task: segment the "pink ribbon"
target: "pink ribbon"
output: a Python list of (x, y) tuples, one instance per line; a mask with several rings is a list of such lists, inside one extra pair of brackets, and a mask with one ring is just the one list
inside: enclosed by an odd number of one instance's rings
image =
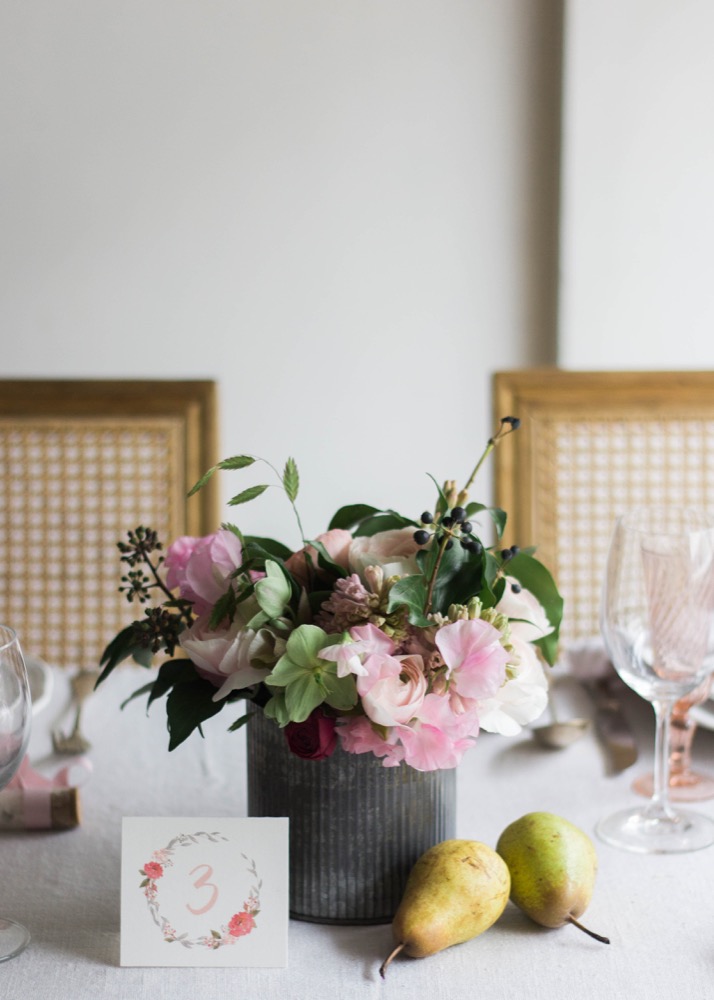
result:
[[(53, 778), (46, 778), (31, 767), (29, 757), (25, 755), (19, 769), (5, 788), (22, 792), (24, 826), (29, 829), (46, 829), (51, 827), (51, 794), (53, 790), (75, 787), (87, 780), (92, 770), (91, 762), (87, 758), (81, 757), (57, 771)], [(74, 787), (70, 780), (70, 773), (73, 769), (79, 771), (79, 776), (83, 776), (79, 782), (75, 781)]]

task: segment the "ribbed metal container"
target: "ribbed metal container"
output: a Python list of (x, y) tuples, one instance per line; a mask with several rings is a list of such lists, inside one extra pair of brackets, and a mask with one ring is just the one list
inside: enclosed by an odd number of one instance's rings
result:
[(428, 848), (455, 835), (456, 770), (420, 772), (404, 765), (386, 768), (371, 754), (349, 755), (338, 746), (333, 755), (322, 761), (303, 760), (289, 751), (283, 731), (259, 712), (248, 723), (248, 810), (250, 816), (287, 816), (290, 820), (290, 910), (292, 918), (323, 923), (350, 924), (383, 923), (391, 921), (402, 896), (408, 873), (419, 856)]

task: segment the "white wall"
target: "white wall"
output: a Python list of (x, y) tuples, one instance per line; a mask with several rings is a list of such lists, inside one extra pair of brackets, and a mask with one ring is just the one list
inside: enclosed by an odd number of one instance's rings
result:
[[(221, 384), (223, 454), (251, 451), (280, 464), (292, 453), (301, 469), (303, 518), (308, 535), (320, 531), (338, 504), (360, 500), (421, 512), (433, 494), (424, 472), (464, 478), (490, 432), (489, 379), (494, 369), (554, 360), (557, 158), (561, 3), (556, 0), (37, 0), (5, 0), (0, 7), (0, 112), (4, 151), (0, 164), (0, 322), (4, 377), (215, 377)], [(285, 503), (277, 497), (242, 511), (241, 525), (297, 543)], [(225, 478), (225, 497), (263, 475)]]
[(566, 18), (562, 278), (558, 362), (567, 367), (648, 369), (714, 368), (714, 135), (713, 118), (714, 76), (714, 3), (702, 0), (566, 0)]

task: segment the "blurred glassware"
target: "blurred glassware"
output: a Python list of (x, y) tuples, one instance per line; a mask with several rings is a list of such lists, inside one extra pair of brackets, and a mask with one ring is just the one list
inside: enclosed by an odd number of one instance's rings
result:
[(622, 810), (601, 820), (595, 829), (601, 838), (612, 845), (639, 853), (673, 853), (699, 849), (714, 843), (714, 821), (695, 812), (673, 810), (669, 800), (669, 729), (673, 705), (705, 682), (713, 668), (707, 653), (714, 600), (714, 522), (704, 512), (675, 506), (637, 508), (618, 518), (613, 532), (607, 562), (601, 614), (603, 637), (616, 671), (635, 692), (652, 703), (656, 718), (653, 794), (646, 806)]

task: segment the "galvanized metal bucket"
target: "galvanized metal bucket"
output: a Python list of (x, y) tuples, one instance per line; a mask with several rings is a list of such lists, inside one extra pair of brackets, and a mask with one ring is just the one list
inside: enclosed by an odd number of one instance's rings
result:
[(391, 921), (402, 896), (408, 873), (419, 856), (428, 848), (455, 835), (456, 770), (421, 772), (403, 765), (387, 768), (371, 754), (347, 754), (339, 745), (330, 758), (316, 761), (299, 758), (289, 750), (283, 731), (259, 711), (248, 723), (248, 810), (250, 816), (288, 816), (290, 821), (290, 909), (292, 918), (322, 923), (351, 924), (385, 923)]

